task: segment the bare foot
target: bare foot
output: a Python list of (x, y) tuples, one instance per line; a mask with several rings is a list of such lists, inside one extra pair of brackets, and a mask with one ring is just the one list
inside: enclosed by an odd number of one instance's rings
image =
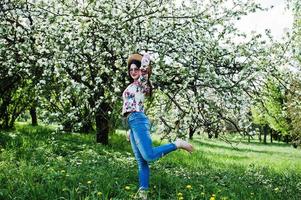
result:
[(177, 147), (178, 149), (180, 149), (178, 148), (183, 149), (189, 152), (190, 153), (194, 151), (194, 150), (193, 146), (189, 143), (181, 139), (177, 139), (174, 143)]

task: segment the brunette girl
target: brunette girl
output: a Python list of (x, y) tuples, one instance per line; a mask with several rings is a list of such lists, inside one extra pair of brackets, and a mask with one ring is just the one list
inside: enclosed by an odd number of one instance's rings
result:
[(147, 191), (149, 188), (149, 179), (150, 173), (149, 166), (149, 162), (154, 161), (173, 151), (179, 149), (183, 149), (189, 152), (193, 151), (192, 145), (185, 141), (178, 138), (175, 142), (153, 147), (150, 132), (150, 123), (148, 118), (144, 112), (144, 101), (146, 96), (150, 96), (152, 92), (152, 88), (149, 79), (151, 75), (150, 56), (149, 54), (142, 55), (138, 54), (131, 54), (128, 59), (128, 75), (132, 81), (124, 91), (123, 94), (123, 108), (122, 113), (124, 117), (126, 117), (130, 130), (129, 137), (134, 154), (138, 164), (139, 186), (138, 194), (143, 199), (147, 199)]

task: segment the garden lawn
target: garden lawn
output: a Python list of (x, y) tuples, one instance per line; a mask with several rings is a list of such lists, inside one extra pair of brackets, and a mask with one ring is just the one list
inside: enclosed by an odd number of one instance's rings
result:
[[(35, 200), (74, 199), (134, 199), (138, 186), (137, 166), (132, 153), (130, 145), (126, 140), (124, 131), (118, 131), (110, 136), (110, 146), (104, 146), (96, 143), (94, 134), (57, 133), (54, 128), (43, 126), (33, 127), (29, 125), (19, 124), (14, 131), (6, 132), (0, 132), (0, 199), (30, 199)], [(248, 143), (239, 138), (231, 139), (232, 144), (219, 140), (211, 140), (197, 136), (193, 141), (196, 151), (191, 155), (183, 151), (174, 152), (156, 162), (151, 164), (151, 174), (149, 199), (212, 199), (235, 199), (239, 200), (246, 199), (260, 199), (264, 200), (287, 199), (301, 199), (301, 150), (282, 143), (264, 145), (254, 141)]]

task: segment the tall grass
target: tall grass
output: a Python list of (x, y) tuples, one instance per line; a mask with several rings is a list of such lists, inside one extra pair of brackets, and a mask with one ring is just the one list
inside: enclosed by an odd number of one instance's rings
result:
[[(137, 189), (137, 166), (131, 151), (130, 143), (126, 141), (123, 131), (110, 135), (110, 146), (105, 146), (95, 143), (95, 136), (90, 134), (58, 133), (52, 128), (44, 126), (32, 127), (28, 125), (18, 125), (15, 131), (0, 133), (0, 199), (119, 199), (134, 199)], [(197, 150), (191, 155), (182, 151), (174, 152), (156, 162), (151, 164), (151, 185), (149, 199), (256, 199), (301, 199), (301, 151), (281, 143), (265, 145), (253, 142), (249, 144), (244, 142), (229, 144), (220, 140), (214, 140), (198, 137), (193, 142)]]

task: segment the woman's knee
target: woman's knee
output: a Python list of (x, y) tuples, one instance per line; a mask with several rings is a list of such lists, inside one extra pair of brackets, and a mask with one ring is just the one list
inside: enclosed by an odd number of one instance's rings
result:
[(156, 160), (156, 159), (155, 155), (151, 152), (143, 152), (142, 155), (143, 159), (148, 162), (152, 162), (152, 161)]

